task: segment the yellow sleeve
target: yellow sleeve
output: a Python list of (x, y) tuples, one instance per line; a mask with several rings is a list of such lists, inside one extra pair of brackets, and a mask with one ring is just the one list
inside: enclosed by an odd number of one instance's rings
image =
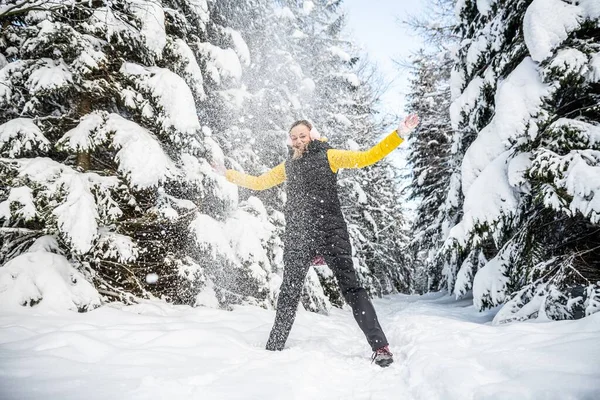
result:
[(332, 149), (328, 150), (327, 154), (331, 170), (336, 174), (339, 169), (360, 168), (371, 165), (381, 160), (401, 144), (404, 140), (394, 131), (376, 145), (365, 151), (355, 151)]
[(233, 170), (227, 170), (225, 174), (226, 179), (230, 182), (243, 187), (254, 190), (265, 190), (280, 184), (286, 180), (285, 167), (285, 163), (281, 163), (269, 171), (257, 177), (249, 175)]

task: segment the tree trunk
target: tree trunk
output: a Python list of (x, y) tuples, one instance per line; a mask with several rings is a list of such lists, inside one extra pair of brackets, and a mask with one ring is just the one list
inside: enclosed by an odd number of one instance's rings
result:
[[(85, 150), (86, 151), (79, 151), (77, 154), (77, 166), (84, 171), (88, 171), (91, 167), (91, 155), (89, 151)], [(78, 116), (83, 117), (91, 112), (91, 99), (87, 96), (84, 95), (80, 100), (78, 107)]]

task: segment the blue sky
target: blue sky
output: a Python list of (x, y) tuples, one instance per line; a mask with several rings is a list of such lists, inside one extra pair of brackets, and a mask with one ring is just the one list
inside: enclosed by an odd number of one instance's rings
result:
[(364, 50), (372, 61), (376, 62), (385, 79), (394, 82), (386, 94), (382, 105), (384, 110), (396, 115), (404, 115), (404, 97), (407, 87), (408, 72), (404, 70), (398, 70), (393, 61), (407, 58), (411, 53), (416, 51), (421, 45), (421, 38), (411, 33), (408, 27), (398, 21), (403, 20), (409, 15), (414, 15), (420, 12), (422, 2), (414, 0), (345, 0), (343, 6), (346, 11), (348, 18), (347, 30), (354, 42)]

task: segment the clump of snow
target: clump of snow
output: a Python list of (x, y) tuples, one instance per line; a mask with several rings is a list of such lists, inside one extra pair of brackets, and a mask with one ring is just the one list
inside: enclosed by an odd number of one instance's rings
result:
[(199, 21), (201, 24), (201, 28), (205, 30), (205, 25), (209, 22), (210, 18), (210, 14), (207, 0), (187, 0), (186, 2), (189, 7), (191, 11)]
[(475, 40), (471, 42), (469, 48), (467, 52), (466, 61), (466, 67), (467, 73), (471, 73), (472, 69), (477, 63), (480, 57), (487, 49), (489, 44), (486, 35), (481, 35)]
[(74, 250), (83, 253), (87, 252), (90, 248), (92, 243), (97, 236), (99, 215), (95, 199), (91, 191), (90, 183), (83, 174), (71, 173), (67, 179), (61, 178), (67, 191), (67, 195), (63, 203), (54, 209), (53, 213), (56, 217), (59, 230), (67, 235), (73, 244)]
[(117, 204), (110, 196), (110, 192), (121, 184), (116, 177), (102, 177), (95, 173), (81, 173), (70, 167), (54, 161), (48, 158), (37, 158), (33, 159), (19, 159), (15, 160), (19, 167), (19, 177), (26, 177), (37, 185), (40, 189), (36, 195), (46, 200), (59, 201), (52, 212), (57, 219), (57, 226), (64, 238), (72, 243), (74, 251), (82, 254), (89, 251), (98, 232), (99, 208), (96, 201), (103, 202), (102, 213), (103, 218), (118, 218), (122, 213)]
[(312, 79), (308, 78), (304, 78), (302, 81), (301, 86), (301, 91), (305, 93), (310, 94), (314, 93), (316, 89), (316, 84)]
[(423, 186), (424, 183), (428, 173), (428, 171), (426, 168), (419, 173), (417, 180), (417, 185), (419, 186)]
[(345, 62), (349, 62), (351, 60), (351, 56), (345, 51), (339, 47), (337, 46), (330, 46), (328, 50), (332, 55), (336, 57)]
[(181, 61), (184, 78), (188, 84), (190, 88), (198, 98), (200, 101), (204, 100), (206, 96), (203, 85), (203, 78), (202, 73), (195, 56), (193, 52), (186, 42), (178, 38), (173, 43), (172, 47), (174, 52)]
[(90, 32), (103, 32), (107, 41), (113, 40), (122, 41), (130, 37), (138, 37), (140, 33), (138, 29), (127, 22), (115, 14), (111, 8), (107, 7), (99, 7), (94, 9), (93, 13), (87, 22), (82, 23), (83, 28)]
[(100, 129), (104, 123), (105, 119), (105, 113), (95, 111), (82, 117), (81, 118), (79, 124), (74, 128), (66, 132), (58, 142), (60, 146), (76, 151), (81, 151), (92, 150), (105, 141), (106, 139), (105, 135), (100, 134), (100, 136), (96, 138), (95, 133), (101, 133)]
[(155, 284), (158, 282), (159, 276), (155, 273), (151, 273), (146, 275), (146, 279), (145, 279), (148, 284)]
[(458, 207), (460, 198), (461, 182), (459, 173), (453, 173), (450, 178), (449, 190), (448, 191), (445, 202), (445, 208), (448, 209)]
[(28, 252), (49, 252), (61, 255), (65, 255), (58, 243), (57, 237), (53, 235), (45, 235), (40, 237), (35, 240), (28, 250)]
[(560, 49), (549, 65), (550, 69), (557, 69), (563, 75), (574, 73), (585, 75), (588, 71), (588, 57), (579, 50), (571, 48)]
[(3, 106), (7, 105), (11, 100), (13, 92), (11, 81), (11, 75), (16, 72), (20, 73), (25, 68), (27, 64), (23, 60), (19, 60), (7, 64), (0, 69), (0, 105)]
[(360, 149), (360, 148), (359, 144), (355, 141), (351, 139), (347, 139), (346, 143), (347, 143), (349, 149), (353, 151), (359, 151)]
[(238, 56), (240, 60), (244, 65), (249, 66), (251, 61), (249, 48), (247, 44), (244, 40), (240, 32), (228, 27), (224, 28), (224, 30), (231, 38), (234, 45), (234, 49)]
[[(124, 75), (134, 79), (139, 86), (148, 91), (162, 109), (159, 120), (164, 129), (168, 132), (172, 129), (186, 136), (194, 137), (200, 130), (200, 125), (197, 115), (194, 98), (189, 87), (181, 77), (166, 68), (152, 67), (144, 67), (140, 65), (126, 62), (121, 67), (120, 72)], [(177, 141), (178, 135), (173, 137)]]
[(461, 69), (453, 68), (451, 71), (450, 87), (451, 93), (451, 98), (454, 102), (462, 93), (463, 88), (465, 83), (465, 78), (464, 71)]
[(96, 246), (99, 249), (103, 259), (115, 260), (124, 263), (135, 261), (139, 254), (139, 249), (138, 247), (131, 237), (111, 231), (107, 227), (103, 227), (98, 230), (99, 235)]
[[(546, 179), (550, 178), (555, 188), (565, 190), (568, 195), (567, 199), (557, 197), (556, 189), (548, 187), (546, 191), (545, 202), (548, 206), (558, 210), (574, 213), (578, 212), (587, 217), (594, 223), (600, 221), (600, 165), (600, 152), (592, 149), (572, 150), (563, 156), (548, 149), (541, 148), (535, 152), (532, 163), (532, 173)], [(548, 129), (556, 131), (566, 130), (571, 137), (589, 145), (594, 146), (600, 143), (600, 127), (586, 122), (562, 118), (553, 123)], [(568, 199), (568, 208), (564, 208), (567, 204)]]
[(40, 92), (60, 89), (73, 83), (73, 76), (68, 67), (62, 59), (56, 61), (51, 59), (44, 58), (39, 60), (39, 64), (30, 75), (25, 84), (29, 92), (34, 95)]
[(165, 18), (162, 4), (158, 2), (139, 0), (128, 0), (130, 8), (134, 14), (141, 22), (141, 35), (145, 40), (145, 44), (149, 50), (153, 52), (157, 58), (161, 58), (163, 50), (167, 42), (167, 38), (165, 30)]
[(589, 67), (588, 80), (593, 83), (597, 83), (600, 82), (600, 52), (597, 52), (592, 55), (590, 60)]
[(580, 138), (591, 145), (595, 145), (600, 144), (600, 125), (596, 125), (582, 121), (566, 118), (559, 118), (548, 127), (549, 130), (554, 130), (567, 129), (571, 131), (576, 133)]
[(24, 186), (20, 187), (16, 187), (10, 188), (8, 199), (0, 203), (0, 219), (6, 219), (7, 221), (14, 220), (20, 220), (29, 221), (35, 219), (37, 215), (37, 211), (34, 202), (31, 188)]
[(487, 165), (506, 150), (512, 140), (524, 135), (532, 116), (536, 115), (542, 104), (542, 99), (550, 93), (550, 87), (541, 80), (536, 64), (531, 58), (527, 57), (520, 63), (506, 79), (499, 84), (495, 98), (496, 109), (492, 122), (482, 129), (475, 140), (467, 150), (461, 168), (462, 173), (463, 191), (465, 196), (471, 185)]
[[(470, 185), (465, 195), (463, 210), (464, 214), (462, 220), (450, 231), (450, 237), (456, 240), (463, 246), (476, 226), (485, 225), (501, 224), (504, 219), (508, 218), (516, 212), (520, 203), (517, 191), (509, 184), (508, 175), (508, 161), (512, 154), (510, 150), (503, 153), (487, 165), (475, 181)], [(494, 232), (501, 232), (501, 229), (495, 229)]]
[(474, 265), (471, 256), (467, 256), (463, 262), (456, 276), (456, 280), (454, 283), (453, 293), (457, 299), (465, 295), (467, 291), (471, 289), (473, 274), (477, 271), (474, 271)]
[(201, 250), (210, 250), (213, 258), (214, 258), (218, 255), (234, 255), (222, 223), (205, 214), (197, 213), (195, 218), (191, 223), (188, 230), (191, 232), (196, 243)]
[(260, 203), (259, 212), (261, 207), (265, 215), (255, 216), (248, 212), (239, 210), (226, 221), (225, 226), (225, 232), (227, 233), (231, 247), (237, 256), (249, 270), (254, 279), (264, 285), (267, 283), (268, 275), (268, 271), (264, 268), (270, 265), (265, 246), (269, 238), (274, 227), (270, 224), (263, 222), (266, 217), (266, 212), (260, 200), (253, 198)]
[(579, 6), (559, 0), (534, 0), (528, 7), (525, 13), (523, 25), (525, 43), (533, 60), (540, 62), (544, 60), (550, 56), (555, 48), (567, 38), (570, 33), (579, 27), (583, 15), (583, 11)]
[(600, 166), (597, 165), (600, 161), (600, 152), (591, 150), (582, 150), (580, 151), (572, 151), (564, 157), (555, 156), (559, 163), (568, 163), (568, 168), (562, 178), (557, 178), (557, 186), (565, 188), (568, 194), (573, 197), (570, 205), (570, 209), (574, 214), (578, 211), (590, 219), (592, 223), (600, 223)]
[(509, 161), (508, 166), (508, 181), (511, 186), (515, 188), (523, 190), (525, 185), (527, 181), (526, 174), (527, 170), (531, 167), (531, 158), (533, 154), (526, 152), (524, 153), (520, 153), (515, 156)]
[(253, 96), (252, 93), (248, 92), (247, 87), (243, 84), (241, 88), (233, 88), (219, 91), (218, 94), (225, 99), (225, 106), (234, 109), (241, 111), (246, 101), (252, 100)]
[(33, 306), (37, 309), (52, 310), (63, 310), (84, 311), (93, 309), (101, 305), (101, 299), (99, 294), (96, 290), (85, 278), (64, 256), (47, 252), (40, 251), (21, 254), (4, 265), (0, 270), (0, 309), (4, 310), (18, 308), (24, 306)]
[(507, 295), (506, 286), (509, 280), (506, 272), (506, 268), (515, 262), (510, 258), (514, 249), (514, 245), (508, 244), (500, 250), (496, 256), (483, 266), (475, 275), (473, 283), (473, 303), (477, 309), (482, 310), (487, 307), (495, 306), (503, 303)]
[(460, 15), (466, 4), (466, 0), (456, 0), (454, 7), (454, 13), (456, 18), (459, 19), (460, 19)]
[(116, 158), (119, 164), (119, 169), (129, 180), (133, 187), (147, 188), (155, 186), (178, 173), (176, 167), (173, 162), (163, 150), (158, 140), (147, 130), (136, 123), (128, 120), (116, 114), (109, 114), (104, 127), (106, 131), (115, 133), (111, 144), (118, 150)]
[(293, 33), (292, 32), (292, 37), (296, 39), (302, 39), (308, 37), (308, 35), (300, 30), (299, 29), (295, 29)]
[(119, 166), (119, 172), (128, 178), (133, 188), (146, 188), (155, 186), (178, 173), (176, 166), (163, 150), (160, 143), (151, 132), (132, 121), (126, 119), (117, 114), (108, 114), (104, 112), (93, 112), (82, 117), (79, 124), (74, 128), (70, 130), (59, 140), (58, 145), (64, 148), (77, 151), (81, 149), (87, 150), (105, 144), (117, 150), (116, 159)]
[(72, 71), (81, 75), (91, 74), (91, 72), (99, 70), (102, 64), (106, 63), (107, 59), (106, 54), (100, 49), (104, 48), (107, 44), (105, 40), (73, 31), (74, 40), (79, 41), (79, 54), (71, 64)]
[(352, 126), (352, 121), (345, 115), (341, 114), (337, 113), (339, 114), (335, 114), (334, 117), (335, 121), (341, 125), (343, 127), (341, 128), (346, 128)]
[(352, 73), (336, 73), (338, 74), (334, 74), (334, 75), (339, 77), (350, 85), (354, 87), (359, 87), (361, 83), (359, 78), (356, 74)]
[(480, 14), (484, 15), (488, 15), (490, 10), (491, 10), (492, 6), (496, 1), (497, 0), (477, 0), (476, 3), (477, 8)]
[(196, 295), (195, 302), (195, 306), (201, 306), (216, 309), (218, 309), (220, 305), (218, 300), (216, 291), (215, 290), (215, 286), (213, 280), (207, 279), (206, 283), (200, 292)]
[(36, 149), (46, 152), (50, 149), (50, 143), (32, 119), (26, 118), (16, 118), (0, 125), (0, 154), (13, 158), (17, 157), (25, 151), (29, 151)]
[(236, 81), (240, 80), (242, 76), (242, 67), (238, 56), (235, 50), (231, 49), (224, 49), (207, 42), (198, 44), (199, 51), (207, 58), (207, 69), (212, 78), (216, 83), (220, 84), (222, 80), (228, 79), (232, 79)]
[(450, 113), (452, 128), (457, 130), (462, 118), (461, 112), (462, 113), (468, 114), (476, 105), (484, 83), (483, 79), (479, 77), (474, 77), (469, 83), (467, 87), (452, 103), (450, 107)]
[(577, 4), (581, 7), (583, 11), (583, 15), (587, 18), (591, 20), (598, 19), (600, 18), (600, 3), (596, 0), (578, 0)]

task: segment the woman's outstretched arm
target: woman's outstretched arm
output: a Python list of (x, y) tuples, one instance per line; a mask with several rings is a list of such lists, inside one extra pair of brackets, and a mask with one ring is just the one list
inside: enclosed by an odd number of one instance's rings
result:
[(399, 127), (380, 142), (368, 150), (364, 151), (355, 151), (332, 149), (328, 150), (327, 155), (331, 169), (335, 174), (339, 169), (346, 168), (362, 168), (373, 164), (381, 160), (401, 144), (404, 140), (404, 136), (418, 125), (420, 119), (415, 115), (410, 115), (401, 123)]
[(284, 162), (258, 177), (249, 175), (233, 170), (225, 170), (225, 178), (230, 182), (249, 189), (256, 190), (265, 190), (283, 183), (286, 179), (285, 168), (285, 162)]

